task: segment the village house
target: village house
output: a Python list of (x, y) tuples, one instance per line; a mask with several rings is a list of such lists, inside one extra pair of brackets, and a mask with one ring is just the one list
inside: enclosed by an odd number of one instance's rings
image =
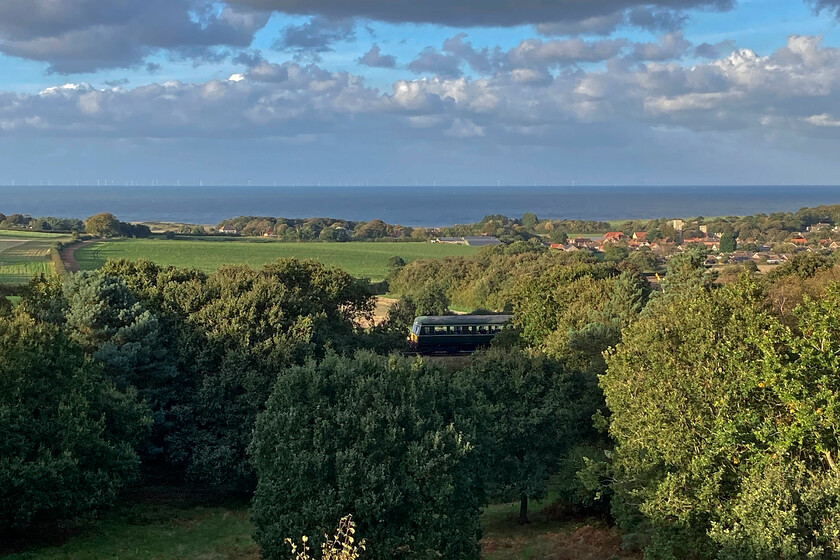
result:
[(674, 219), (669, 222), (669, 223), (674, 229), (678, 231), (682, 231), (684, 227), (685, 223), (684, 220), (680, 219)]
[(632, 238), (632, 239), (640, 242), (647, 241), (647, 232), (641, 231), (643, 232), (634, 232)]
[(238, 231), (235, 227), (226, 225), (218, 229), (218, 232), (224, 234), (230, 235), (234, 235), (238, 233)]
[(808, 240), (806, 238), (799, 236), (801, 237), (795, 237), (791, 239), (791, 243), (798, 246), (804, 246), (808, 244)]
[(612, 231), (605, 234), (602, 239), (602, 243), (616, 243), (626, 239), (626, 235), (622, 232)]

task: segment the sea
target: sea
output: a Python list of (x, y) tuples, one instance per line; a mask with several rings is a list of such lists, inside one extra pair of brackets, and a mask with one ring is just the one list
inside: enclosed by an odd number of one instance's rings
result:
[(98, 212), (110, 212), (123, 221), (175, 222), (214, 225), (227, 218), (239, 216), (266, 216), (291, 218), (328, 217), (359, 221), (379, 219), (392, 224), (433, 227), (480, 221), (485, 215), (500, 214), (516, 218), (529, 211), (548, 219), (615, 220), (626, 219), (729, 216), (794, 211), (799, 208), (840, 203), (840, 186), (559, 186), (381, 187), (353, 187), (189, 186), (172, 187), (152, 186), (0, 186), (0, 213), (77, 218), (83, 219)]

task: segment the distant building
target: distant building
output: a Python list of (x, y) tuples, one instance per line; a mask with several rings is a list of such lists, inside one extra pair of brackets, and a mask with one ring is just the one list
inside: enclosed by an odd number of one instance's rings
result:
[(669, 222), (672, 227), (676, 230), (678, 231), (682, 231), (684, 227), (685, 223), (684, 220), (680, 219), (674, 219)]
[(632, 237), (633, 239), (641, 242), (642, 241), (646, 241), (647, 239), (647, 232), (643, 231), (641, 232), (634, 232)]
[(218, 229), (218, 232), (223, 234), (234, 235), (238, 233), (238, 231), (235, 227), (226, 225)]
[(613, 231), (606, 233), (603, 237), (603, 243), (616, 243), (625, 239), (626, 239), (626, 235), (622, 232)]
[(706, 234), (708, 234), (708, 225), (700, 225), (698, 229), (703, 233)]
[(477, 247), (501, 245), (502, 243), (499, 239), (494, 236), (469, 236), (467, 237), (442, 237), (436, 238), (433, 242), (445, 244), (453, 244)]
[(807, 245), (808, 241), (806, 238), (802, 237), (795, 237), (791, 239), (791, 242), (795, 245), (802, 246)]
[(492, 246), (501, 245), (502, 243), (499, 239), (493, 236), (482, 236), (478, 237), (464, 237), (463, 239), (466, 245), (475, 247)]

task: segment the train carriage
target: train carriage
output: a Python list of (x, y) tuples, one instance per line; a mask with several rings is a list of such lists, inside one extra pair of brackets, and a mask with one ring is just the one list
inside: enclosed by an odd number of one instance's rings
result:
[(480, 347), (488, 346), (492, 340), (499, 332), (511, 328), (512, 315), (451, 315), (449, 316), (420, 316), (415, 319), (409, 335), (409, 343), (412, 351), (420, 353), (449, 352), (471, 352)]

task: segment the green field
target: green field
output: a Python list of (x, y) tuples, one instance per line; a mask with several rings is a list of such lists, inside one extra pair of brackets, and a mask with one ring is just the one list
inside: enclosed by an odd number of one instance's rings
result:
[(398, 255), (408, 262), (423, 258), (438, 258), (450, 256), (468, 256), (476, 253), (477, 249), (473, 247), (424, 243), (351, 242), (347, 243), (284, 243), (272, 241), (229, 240), (216, 238), (171, 240), (155, 239), (124, 239), (99, 242), (82, 247), (74, 255), (82, 271), (98, 269), (109, 259), (147, 259), (164, 266), (173, 266), (199, 269), (206, 272), (212, 272), (225, 264), (246, 265), (257, 268), (281, 258), (314, 259), (328, 266), (342, 268), (354, 276), (378, 281), (384, 279), (387, 273), (387, 262), (390, 256)]
[(54, 274), (55, 270), (50, 257), (50, 248), (54, 242), (64, 239), (69, 239), (69, 236), (58, 234), (49, 234), (19, 231), (5, 231), (0, 231), (0, 284), (22, 284), (28, 282), (31, 278), (40, 274)]
[[(8, 549), (17, 551), (4, 557), (1, 545), (0, 554), (6, 560), (85, 560), (92, 559), (151, 560), (173, 559), (188, 560), (260, 560), (259, 549), (250, 536), (254, 528), (249, 520), (249, 507), (245, 504), (205, 505), (177, 495), (177, 490), (171, 495), (138, 496), (131, 505), (110, 513), (68, 539), (60, 535), (42, 536), (37, 540), (52, 540), (54, 544), (23, 549), (19, 542)], [(517, 523), (519, 503), (490, 505), (482, 516), (483, 534), (482, 557), (487, 560), (532, 560), (550, 558), (583, 560), (630, 559), (639, 555), (623, 554), (619, 548), (620, 539), (615, 530), (598, 520), (585, 518), (569, 519), (560, 514), (554, 506), (554, 496), (549, 496), (544, 500), (531, 502), (530, 524), (523, 526)]]

